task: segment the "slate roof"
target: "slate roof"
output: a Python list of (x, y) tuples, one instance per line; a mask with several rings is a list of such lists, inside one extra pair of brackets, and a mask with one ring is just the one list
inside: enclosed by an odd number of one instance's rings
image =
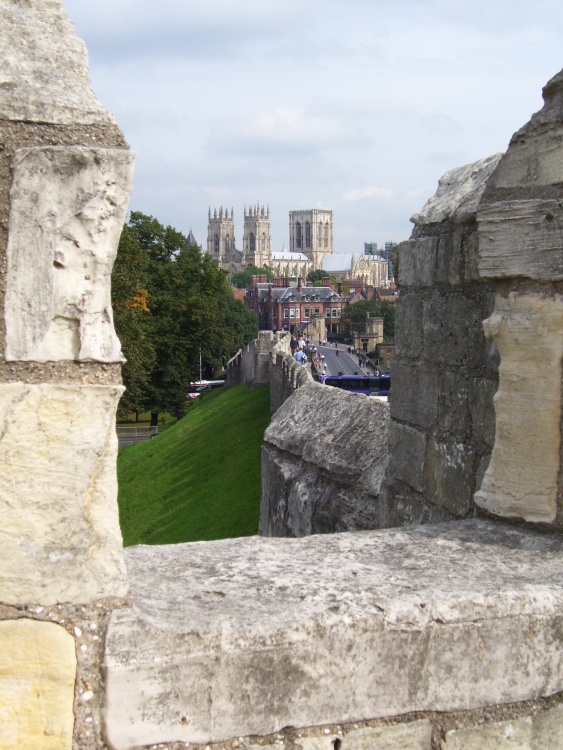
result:
[(199, 247), (199, 243), (197, 243), (197, 241), (191, 229), (190, 229), (189, 233), (187, 237), (187, 245), (190, 246), (194, 245)]
[[(276, 287), (271, 287), (272, 297), (273, 301), (283, 302), (296, 301), (294, 302), (316, 301), (317, 296), (319, 302), (328, 302), (332, 300), (339, 300), (342, 298), (336, 292), (329, 287), (302, 287), (300, 293), (296, 286), (282, 288)], [(258, 283), (256, 286), (256, 294), (258, 299), (268, 299), (270, 284), (266, 283)]]

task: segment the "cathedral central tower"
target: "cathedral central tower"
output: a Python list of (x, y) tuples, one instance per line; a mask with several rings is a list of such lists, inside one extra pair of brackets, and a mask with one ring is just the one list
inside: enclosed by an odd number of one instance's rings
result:
[(312, 263), (315, 270), (321, 268), (324, 256), (333, 253), (333, 214), (332, 210), (312, 209), (313, 210), (289, 211), (290, 251), (304, 253)]

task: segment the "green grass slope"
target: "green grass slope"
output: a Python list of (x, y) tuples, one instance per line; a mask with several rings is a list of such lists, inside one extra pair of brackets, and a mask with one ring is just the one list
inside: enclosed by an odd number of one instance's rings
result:
[(207, 393), (188, 409), (186, 417), (151, 440), (130, 446), (120, 451), (117, 464), (119, 489), (118, 498), (121, 528), (125, 546), (136, 544), (165, 544), (253, 535), (257, 533), (261, 490), (260, 455), (264, 432), (270, 420), (269, 386), (265, 385), (251, 391), (247, 385)]

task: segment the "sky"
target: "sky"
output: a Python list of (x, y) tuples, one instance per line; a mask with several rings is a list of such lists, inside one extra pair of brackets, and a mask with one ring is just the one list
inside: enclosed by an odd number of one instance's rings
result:
[(236, 247), (242, 247), (244, 206), (270, 206), (272, 250), (288, 249), (289, 210), (321, 208), (333, 210), (335, 252), (363, 252), (363, 243), (408, 240), (413, 226), (410, 219), (435, 192), (439, 178), (449, 170), (505, 150), (512, 135), (542, 106), (541, 87), (563, 67), (563, 2), (559, 0), (379, 0), (97, 0), (63, 0), (68, 14), (88, 48), (92, 86), (100, 102), (114, 115), (136, 156), (136, 174), (129, 209), (149, 214), (187, 234), (191, 228), (198, 242), (206, 248), (208, 208), (234, 207)]

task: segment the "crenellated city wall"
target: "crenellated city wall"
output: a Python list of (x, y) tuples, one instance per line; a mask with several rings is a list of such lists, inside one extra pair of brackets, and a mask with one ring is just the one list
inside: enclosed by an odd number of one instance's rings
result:
[[(112, 117), (98, 104), (89, 85), (85, 50), (58, 0), (0, 0), (0, 41), (4, 81), (0, 89), (0, 509), (0, 747), (69, 750), (182, 748), (318, 750), (519, 748), (557, 750), (563, 745), (563, 546), (559, 526), (561, 498), (561, 353), (563, 73), (544, 88), (545, 107), (515, 136), (505, 156), (469, 170), (454, 201), (451, 184), (441, 186), (452, 212), (427, 205), (409, 242), (399, 248), (399, 274), (405, 305), (399, 314), (400, 354), (390, 409), (389, 469), (385, 450), (371, 462), (372, 446), (389, 421), (389, 409), (366, 398), (327, 393), (289, 362), (284, 342), (273, 357), (271, 342), (262, 341), (240, 354), (239, 377), (277, 378), (275, 411), (264, 449), (286, 452), (278, 486), (294, 519), (327, 477), (375, 507), (380, 526), (396, 523), (397, 528), (283, 538), (257, 536), (206, 543), (122, 548), (117, 511), (115, 410), (121, 390), (120, 348), (112, 326), (109, 278), (131, 186), (133, 159)], [(332, 490), (316, 512), (329, 518)], [(533, 356), (534, 368), (522, 362), (521, 345)], [(302, 488), (289, 499), (293, 471)], [(376, 485), (387, 493), (374, 504)], [(291, 533), (311, 533), (305, 522)], [(314, 479), (303, 467), (319, 467)]]

